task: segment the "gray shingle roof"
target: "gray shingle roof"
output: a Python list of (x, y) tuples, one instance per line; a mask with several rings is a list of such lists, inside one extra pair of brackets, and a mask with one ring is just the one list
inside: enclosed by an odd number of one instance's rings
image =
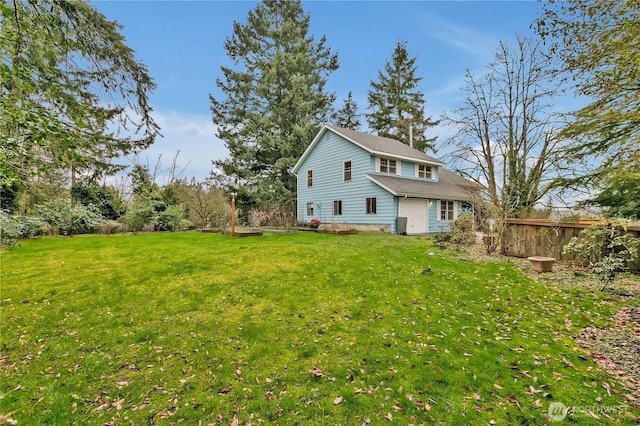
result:
[(473, 187), (473, 183), (454, 173), (443, 168), (439, 168), (439, 182), (434, 182), (389, 175), (377, 174), (368, 174), (369, 179), (395, 195), (401, 197), (405, 196), (413, 198), (425, 198), (455, 200), (470, 201), (471, 197), (468, 190)]
[(385, 154), (392, 157), (405, 158), (436, 165), (445, 165), (442, 162), (426, 154), (403, 143), (392, 139), (383, 137), (360, 132), (331, 125), (326, 125), (326, 127), (355, 143), (370, 152), (378, 154)]

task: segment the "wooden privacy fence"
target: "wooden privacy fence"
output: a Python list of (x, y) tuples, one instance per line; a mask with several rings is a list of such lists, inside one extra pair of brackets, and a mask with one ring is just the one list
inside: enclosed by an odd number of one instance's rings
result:
[[(583, 230), (591, 226), (596, 220), (585, 220), (575, 223), (569, 223), (553, 222), (549, 220), (517, 219), (507, 219), (503, 246), (505, 255), (518, 257), (541, 256), (553, 257), (559, 260), (571, 260), (571, 258), (562, 254), (563, 247), (574, 237), (578, 237)], [(640, 226), (629, 226), (628, 232), (640, 239)], [(631, 265), (631, 269), (640, 270), (640, 259), (635, 265)]]

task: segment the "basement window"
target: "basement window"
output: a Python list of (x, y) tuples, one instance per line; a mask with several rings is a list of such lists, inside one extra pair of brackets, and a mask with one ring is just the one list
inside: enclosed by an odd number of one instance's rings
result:
[(342, 200), (335, 200), (333, 203), (333, 214), (336, 215), (342, 215)]
[(376, 214), (377, 210), (377, 205), (376, 198), (374, 197), (372, 198), (367, 198), (366, 201), (366, 213), (369, 214)]

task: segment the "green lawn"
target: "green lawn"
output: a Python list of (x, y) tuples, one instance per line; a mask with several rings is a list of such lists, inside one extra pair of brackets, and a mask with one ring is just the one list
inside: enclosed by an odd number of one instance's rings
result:
[(553, 401), (577, 408), (563, 423), (600, 424), (607, 420), (604, 410), (617, 422), (635, 424), (636, 408), (617, 408), (627, 403), (623, 386), (597, 368), (591, 357), (570, 338), (585, 326), (606, 326), (609, 318), (626, 302), (605, 292), (594, 292), (533, 282), (511, 262), (477, 262), (458, 252), (436, 249), (429, 240), (381, 234), (341, 236), (307, 233), (244, 238), (193, 232), (131, 235), (59, 237), (28, 241), (1, 255), (1, 378), (0, 413), (24, 424), (208, 424), (264, 424), (299, 425), (418, 424), (551, 424), (547, 412)]

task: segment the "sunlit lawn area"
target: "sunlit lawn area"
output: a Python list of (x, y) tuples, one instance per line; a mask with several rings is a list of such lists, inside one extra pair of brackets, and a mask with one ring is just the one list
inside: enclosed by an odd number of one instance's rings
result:
[(238, 424), (326, 425), (393, 424), (551, 424), (548, 408), (553, 401), (578, 409), (563, 422), (595, 425), (611, 419), (632, 425), (639, 411), (626, 405), (625, 389), (605, 372), (570, 338), (586, 325), (605, 326), (610, 316), (628, 302), (608, 293), (533, 282), (512, 262), (477, 262), (463, 253), (438, 249), (427, 239), (368, 233), (346, 236), (303, 233), (244, 238), (192, 232), (188, 233), (62, 237), (23, 241), (20, 246), (1, 254), (1, 413), (23, 424), (231, 424), (236, 417)]

